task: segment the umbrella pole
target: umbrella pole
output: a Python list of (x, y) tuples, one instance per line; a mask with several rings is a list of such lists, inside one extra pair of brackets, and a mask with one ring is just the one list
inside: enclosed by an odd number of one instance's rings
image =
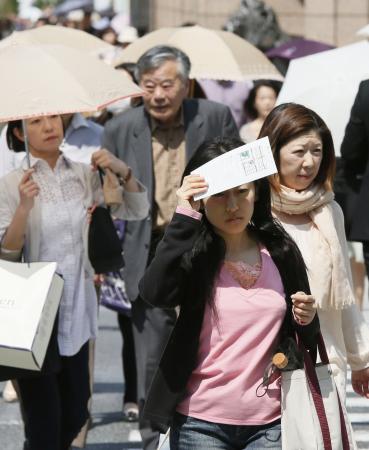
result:
[(28, 169), (30, 169), (31, 166), (30, 161), (30, 155), (28, 141), (28, 137), (26, 128), (26, 124), (25, 119), (22, 119), (22, 126), (23, 130), (24, 140), (26, 155)]
[(189, 98), (193, 98), (194, 97), (195, 85), (195, 79), (190, 79), (189, 90)]

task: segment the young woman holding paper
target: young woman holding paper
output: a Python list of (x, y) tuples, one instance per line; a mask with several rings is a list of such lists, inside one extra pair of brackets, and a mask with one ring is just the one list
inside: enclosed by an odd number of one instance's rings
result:
[(162, 429), (171, 426), (170, 437), (171, 449), (190, 450), (217, 449), (280, 449), (280, 388), (277, 383), (271, 384), (266, 393), (261, 386), (264, 372), (279, 344), (297, 332), (309, 350), (315, 347), (319, 328), (302, 258), (295, 244), (273, 218), (271, 213), (269, 184), (265, 178), (221, 192), (199, 201), (194, 201), (193, 196), (207, 191), (207, 182), (199, 175), (190, 175), (193, 171), (209, 161), (242, 145), (241, 141), (233, 139), (217, 139), (201, 145), (185, 169), (182, 185), (177, 192), (178, 206), (152, 261), (140, 284), (140, 294), (145, 301), (156, 307), (169, 308), (180, 307), (178, 319), (152, 383), (144, 413), (152, 422)]
[(332, 189), (335, 166), (335, 155), (331, 133), (322, 119), (313, 111), (301, 105), (290, 103), (280, 105), (273, 110), (266, 119), (259, 137), (268, 136), (279, 173), (271, 177), (273, 212), (298, 245), (307, 267), (311, 290), (316, 299), (318, 315), (329, 358), (341, 398), (345, 399), (347, 363), (352, 367), (352, 387), (356, 393), (369, 398), (369, 329), (362, 314), (356, 305), (351, 283), (351, 277), (342, 211), (334, 199), (334, 194)]
[[(88, 417), (87, 403), (90, 395), (88, 368), (88, 340), (97, 336), (97, 300), (93, 282), (94, 272), (88, 259), (86, 239), (89, 221), (89, 209), (95, 205), (103, 203), (103, 195), (96, 168), (110, 169), (126, 180), (121, 205), (113, 210), (115, 215), (126, 220), (141, 220), (148, 214), (148, 202), (145, 190), (131, 175), (127, 165), (105, 150), (100, 150), (92, 155), (92, 167), (65, 158), (59, 149), (63, 136), (63, 127), (60, 115), (29, 118), (25, 122), (28, 139), (31, 169), (25, 160), (22, 167), (0, 179), (0, 258), (19, 262), (23, 254), (30, 261), (56, 261), (58, 265), (57, 272), (64, 277), (64, 290), (59, 310), (58, 333), (58, 346), (61, 357), (59, 366), (31, 377), (18, 379), (23, 408), (27, 450), (67, 450)], [(8, 146), (16, 151), (24, 151), (24, 137), (21, 121), (8, 123)]]

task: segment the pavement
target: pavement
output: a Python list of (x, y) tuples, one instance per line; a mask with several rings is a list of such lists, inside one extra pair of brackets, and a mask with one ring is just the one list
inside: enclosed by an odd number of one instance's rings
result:
[[(100, 327), (96, 350), (95, 377), (92, 412), (92, 426), (88, 435), (86, 450), (113, 450), (142, 449), (140, 438), (136, 424), (130, 424), (123, 421), (122, 410), (122, 395), (124, 388), (121, 361), (121, 338), (115, 314), (104, 308), (100, 308)], [(23, 443), (23, 428), (20, 416), (18, 403), (8, 404), (0, 396), (0, 450), (21, 450)], [(361, 398), (354, 394), (349, 383), (347, 401), (349, 414), (352, 421), (359, 449), (369, 449), (369, 401)], [(369, 309), (368, 300), (366, 300), (364, 314), (369, 324)], [(3, 389), (5, 383), (0, 383), (0, 394)]]

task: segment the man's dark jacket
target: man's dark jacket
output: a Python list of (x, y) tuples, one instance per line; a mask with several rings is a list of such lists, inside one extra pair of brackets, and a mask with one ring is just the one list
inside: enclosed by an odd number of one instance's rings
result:
[[(149, 199), (153, 205), (154, 189), (154, 184), (151, 131), (149, 117), (143, 106), (141, 106), (124, 112), (111, 120), (106, 125), (102, 141), (102, 145), (124, 161), (131, 167), (134, 175), (147, 187)], [(200, 144), (207, 140), (218, 136), (239, 138), (239, 134), (229, 108), (221, 104), (205, 100), (188, 99), (183, 101), (183, 111), (185, 134), (186, 160), (188, 161)], [(126, 265), (124, 274), (129, 298), (134, 301), (138, 294), (138, 282), (142, 277), (147, 264), (152, 227), (150, 214), (147, 219), (142, 221), (131, 221), (127, 222), (124, 244), (124, 254)]]
[(369, 80), (365, 80), (360, 83), (359, 89), (352, 108), (349, 122), (346, 128), (344, 139), (341, 148), (341, 155), (345, 173), (346, 181), (352, 187), (353, 191), (358, 193), (355, 203), (349, 206), (353, 207), (352, 217), (345, 217), (345, 220), (350, 220), (351, 224), (349, 234), (350, 239), (356, 241), (369, 241), (369, 139)]

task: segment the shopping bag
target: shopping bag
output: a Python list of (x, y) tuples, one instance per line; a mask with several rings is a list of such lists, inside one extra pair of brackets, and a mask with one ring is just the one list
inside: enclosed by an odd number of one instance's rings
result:
[(281, 420), (282, 434), (282, 450), (351, 450), (356, 448), (345, 405), (341, 401), (333, 377), (323, 339), (320, 334), (318, 344), (321, 363), (315, 364), (310, 355), (299, 341), (299, 346), (304, 356), (304, 368), (290, 371), (282, 371), (281, 376), (281, 402), (282, 416)]
[(0, 260), (0, 365), (36, 371), (40, 371), (43, 365), (63, 290), (63, 279), (56, 274), (57, 263), (50, 262), (16, 263)]

